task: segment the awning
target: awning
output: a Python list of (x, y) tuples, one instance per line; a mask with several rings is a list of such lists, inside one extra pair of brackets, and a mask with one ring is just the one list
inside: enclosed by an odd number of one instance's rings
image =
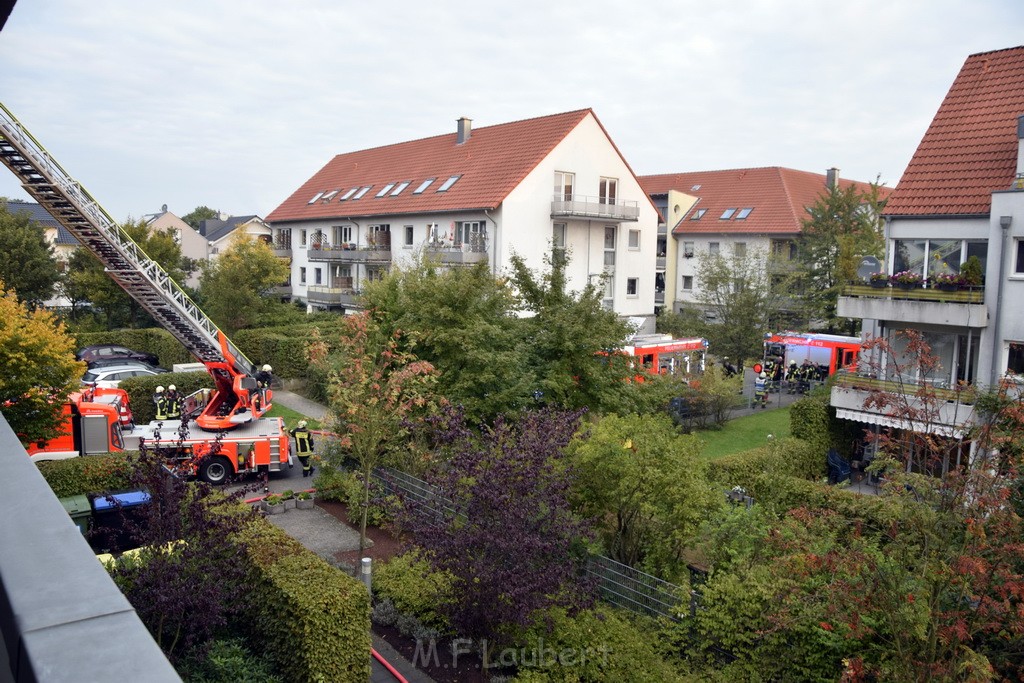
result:
[(836, 414), (838, 418), (891, 428), (900, 429), (909, 429), (916, 432), (934, 434), (946, 437), (960, 439), (964, 438), (964, 433), (962, 429), (947, 425), (935, 423), (926, 423), (877, 413), (837, 408)]

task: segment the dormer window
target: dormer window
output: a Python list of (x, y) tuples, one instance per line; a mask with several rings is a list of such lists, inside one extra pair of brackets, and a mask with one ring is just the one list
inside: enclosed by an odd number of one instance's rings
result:
[(448, 178), (437, 190), (438, 193), (447, 191), (459, 180), (461, 176), (455, 175)]
[(736, 208), (729, 208), (724, 211), (720, 217), (720, 220), (729, 220), (736, 212)]
[(360, 188), (356, 194), (352, 198), (353, 200), (357, 200), (364, 196), (371, 188), (373, 186), (365, 186)]
[(690, 219), (691, 220), (696, 221), (701, 219), (705, 213), (706, 213), (707, 209), (697, 209), (693, 214)]
[(426, 180), (413, 191), (413, 194), (420, 194), (424, 192), (437, 178), (431, 178)]
[(347, 191), (344, 195), (339, 198), (339, 202), (344, 201), (349, 199), (356, 193), (359, 188), (357, 187), (353, 187)]
[(745, 220), (749, 216), (753, 209), (751, 208), (742, 208), (736, 216), (735, 220)]
[(384, 196), (395, 187), (395, 183), (387, 183), (376, 195), (376, 197), (379, 198)]

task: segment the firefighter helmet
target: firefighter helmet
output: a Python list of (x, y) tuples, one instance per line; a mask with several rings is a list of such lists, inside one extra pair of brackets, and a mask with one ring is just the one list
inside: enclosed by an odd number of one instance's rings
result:
[(168, 386), (168, 391), (176, 391), (176, 386), (172, 384)]
[(270, 364), (265, 364), (262, 366), (262, 370), (266, 372), (272, 372), (272, 368)]
[(767, 377), (767, 373), (762, 371), (759, 376), (762, 379), (766, 379)]
[(156, 393), (163, 393), (164, 391), (164, 387), (162, 386), (157, 386), (156, 391)]
[(307, 424), (308, 423), (304, 420), (300, 420), (302, 421), (299, 421), (297, 426), (300, 430), (306, 428)]

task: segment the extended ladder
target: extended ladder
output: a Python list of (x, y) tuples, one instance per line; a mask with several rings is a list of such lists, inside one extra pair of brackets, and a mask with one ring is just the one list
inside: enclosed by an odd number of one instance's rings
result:
[[(254, 372), (252, 363), (220, 331), (168, 274), (137, 245), (77, 181), (73, 180), (5, 106), (0, 102), (0, 159), (20, 180), (25, 190), (102, 262), (108, 274), (162, 326), (172, 334), (198, 360), (205, 363), (225, 363), (232, 359), (236, 374), (252, 376)], [(222, 339), (229, 352), (221, 353)]]

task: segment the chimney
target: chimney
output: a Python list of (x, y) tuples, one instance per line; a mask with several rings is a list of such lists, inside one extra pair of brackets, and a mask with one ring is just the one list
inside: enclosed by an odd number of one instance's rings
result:
[(462, 117), (457, 120), (457, 144), (460, 145), (468, 141), (471, 135), (471, 122), (472, 120), (466, 117)]
[(826, 186), (830, 191), (835, 189), (838, 187), (839, 175), (839, 169), (834, 167), (827, 169), (826, 176)]

